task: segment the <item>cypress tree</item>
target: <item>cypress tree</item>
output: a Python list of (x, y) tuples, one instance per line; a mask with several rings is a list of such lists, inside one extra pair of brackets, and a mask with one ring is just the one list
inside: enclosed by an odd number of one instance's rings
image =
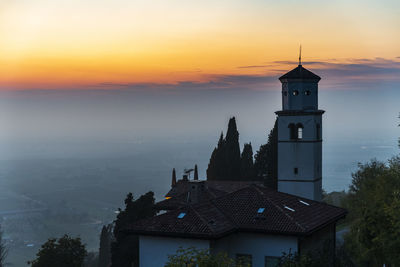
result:
[(223, 180), (240, 180), (241, 178), (240, 168), (241, 166), (240, 152), (239, 139), (239, 134), (237, 130), (236, 122), (235, 117), (229, 119), (228, 128), (225, 140), (226, 140), (225, 149), (225, 156), (226, 168), (222, 176)]
[(171, 187), (175, 186), (177, 182), (176, 177), (176, 172), (174, 167), (172, 173), (172, 178)]
[(7, 265), (5, 261), (7, 256), (8, 251), (7, 248), (4, 243), (3, 240), (2, 235), (3, 237), (3, 233), (0, 226), (0, 267), (3, 267)]
[(198, 168), (196, 163), (194, 170), (194, 180), (198, 180), (199, 179), (198, 176)]
[(225, 141), (223, 136), (223, 132), (222, 131), (217, 146), (213, 151), (208, 165), (207, 172), (207, 179), (210, 180), (220, 180), (224, 172), (225, 167)]
[(277, 120), (276, 120), (273, 128), (270, 133), (268, 137), (268, 143), (261, 146), (260, 147), (255, 156), (255, 164), (254, 162), (255, 169), (255, 173), (258, 179), (264, 181), (267, 186), (276, 190), (277, 188), (277, 175), (278, 153), (278, 137)]
[(101, 267), (107, 267), (110, 265), (111, 261), (111, 225), (106, 225), (108, 226), (103, 226), (100, 237), (100, 242), (99, 255), (98, 266)]
[(253, 159), (253, 154), (251, 142), (247, 144), (244, 144), (243, 150), (241, 156), (241, 169), (242, 179), (245, 180), (254, 180), (255, 178), (254, 166)]

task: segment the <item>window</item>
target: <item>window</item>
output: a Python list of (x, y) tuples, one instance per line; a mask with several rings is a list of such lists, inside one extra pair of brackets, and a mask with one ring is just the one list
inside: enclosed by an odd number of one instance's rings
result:
[(300, 127), (298, 129), (298, 139), (302, 139), (303, 137), (303, 129), (304, 128)]
[(236, 254), (236, 264), (239, 265), (247, 266), (252, 267), (252, 255), (248, 254)]
[(307, 96), (311, 95), (311, 91), (309, 90), (307, 90), (304, 92), (306, 96)]
[(321, 128), (319, 123), (318, 125), (317, 123), (316, 128), (316, 139), (319, 140), (321, 139), (320, 128)]
[(297, 129), (297, 139), (303, 139), (303, 125), (300, 123), (299, 123), (296, 125)]
[(286, 96), (287, 96), (287, 91), (283, 91), (283, 95)]
[(298, 138), (297, 137), (296, 126), (292, 123), (288, 125), (288, 127), (290, 130), (290, 139), (294, 140)]
[(294, 90), (293, 92), (293, 96), (295, 96), (299, 95), (299, 91), (298, 90)]
[(266, 256), (265, 259), (265, 267), (275, 267), (279, 266), (280, 262), (280, 257), (268, 256)]
[(298, 168), (296, 166), (294, 169), (294, 174), (298, 174)]
[(176, 217), (179, 219), (181, 219), (185, 217), (186, 213), (183, 212), (181, 213)]

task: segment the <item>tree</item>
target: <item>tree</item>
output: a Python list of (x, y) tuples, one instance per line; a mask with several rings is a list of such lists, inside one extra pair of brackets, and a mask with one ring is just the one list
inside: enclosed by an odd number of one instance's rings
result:
[(259, 180), (263, 180), (268, 187), (275, 189), (277, 189), (277, 178), (278, 172), (277, 174), (278, 162), (278, 137), (277, 120), (275, 120), (274, 126), (269, 135), (267, 144), (261, 145), (259, 150), (256, 152), (255, 159), (254, 167), (256, 175)]
[(396, 157), (389, 160), (388, 164), (374, 160), (365, 164), (359, 164), (359, 170), (354, 174), (345, 205), (349, 211), (351, 219), (350, 231), (345, 237), (345, 245), (350, 254), (359, 266), (390, 266), (400, 262), (400, 219), (399, 208), (400, 210), (400, 157)]
[(99, 256), (98, 266), (101, 267), (107, 267), (110, 265), (111, 261), (111, 247), (112, 229), (112, 225), (106, 225), (108, 226), (103, 226), (101, 233), (100, 239)]
[(178, 249), (176, 254), (168, 256), (168, 261), (164, 267), (246, 267), (250, 265), (236, 264), (234, 260), (230, 258), (225, 254), (220, 253), (215, 255), (210, 254), (208, 250), (199, 250), (195, 248), (189, 248), (185, 249), (182, 248)]
[(6, 265), (5, 261), (7, 256), (8, 251), (6, 246), (3, 241), (2, 237), (3, 235), (3, 233), (0, 226), (0, 267), (2, 267), (6, 266)]
[(87, 252), (84, 244), (82, 244), (80, 238), (72, 238), (67, 235), (65, 235), (59, 239), (53, 238), (50, 239), (42, 245), (37, 254), (37, 258), (31, 262), (27, 262), (33, 267), (47, 267), (51, 266), (64, 267), (82, 267)]
[(220, 180), (224, 175), (226, 162), (225, 157), (225, 140), (222, 131), (217, 145), (217, 146), (213, 151), (211, 156), (207, 170), (207, 179), (210, 180)]
[(194, 180), (198, 180), (199, 179), (198, 174), (198, 167), (196, 163), (194, 170)]
[(132, 235), (127, 235), (121, 230), (125, 229), (130, 224), (142, 219), (155, 216), (157, 212), (155, 208), (155, 202), (154, 193), (150, 191), (136, 199), (135, 201), (132, 193), (128, 194), (125, 200), (125, 210), (119, 209), (119, 213), (115, 221), (114, 234), (116, 241), (111, 244), (111, 259), (113, 267), (131, 267), (133, 263), (138, 264), (138, 236)]
[(245, 180), (254, 180), (255, 178), (254, 166), (253, 159), (253, 154), (251, 142), (247, 144), (244, 144), (244, 147), (241, 156), (241, 168), (242, 178)]
[(225, 140), (226, 140), (225, 147), (225, 151), (226, 155), (225, 155), (227, 163), (226, 166), (227, 167), (225, 176), (225, 180), (241, 180), (241, 168), (240, 170), (241, 164), (240, 150), (239, 139), (239, 133), (237, 129), (235, 117), (229, 119), (228, 128)]

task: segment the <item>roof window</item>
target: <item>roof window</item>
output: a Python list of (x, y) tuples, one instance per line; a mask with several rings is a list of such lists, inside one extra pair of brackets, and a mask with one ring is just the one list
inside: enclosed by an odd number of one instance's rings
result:
[(310, 204), (304, 201), (300, 200), (299, 201), (299, 202), (307, 206), (310, 206)]
[(183, 212), (181, 213), (176, 217), (179, 219), (181, 219), (185, 217), (186, 213)]
[(289, 210), (293, 212), (295, 211), (295, 210), (285, 205), (284, 208)]
[(259, 208), (257, 212), (259, 214), (263, 213), (265, 209), (266, 208)]

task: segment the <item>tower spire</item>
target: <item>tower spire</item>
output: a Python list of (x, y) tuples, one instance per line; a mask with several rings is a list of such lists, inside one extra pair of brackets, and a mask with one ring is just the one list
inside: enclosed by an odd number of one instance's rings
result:
[(302, 48), (300, 43), (299, 54), (299, 66), (303, 65), (301, 63), (301, 54), (302, 50), (301, 52)]

